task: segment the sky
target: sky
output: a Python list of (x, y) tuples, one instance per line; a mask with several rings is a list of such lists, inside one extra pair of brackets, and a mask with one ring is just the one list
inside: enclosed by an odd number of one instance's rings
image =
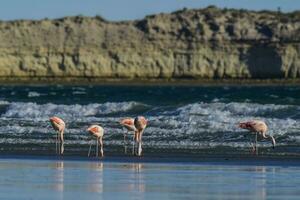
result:
[(264, 9), (273, 10), (277, 10), (279, 6), (283, 12), (288, 12), (296, 10), (300, 10), (300, 0), (0, 0), (0, 20), (30, 19), (57, 18), (68, 16), (80, 15), (91, 16), (100, 15), (106, 19), (112, 21), (140, 19), (147, 15), (165, 12), (171, 12), (185, 7), (188, 8), (203, 8), (209, 5), (215, 5), (219, 7), (236, 8), (240, 9), (241, 8), (253, 10), (260, 10)]

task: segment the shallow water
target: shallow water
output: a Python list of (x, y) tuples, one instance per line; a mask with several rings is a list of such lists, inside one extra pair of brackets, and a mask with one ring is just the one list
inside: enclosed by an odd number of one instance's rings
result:
[(24, 159), (0, 159), (0, 199), (299, 199), (300, 170), (300, 166), (270, 166), (266, 165), (262, 166), (246, 165), (228, 165), (220, 163), (216, 165), (208, 163), (204, 164), (153, 163), (133, 163), (111, 162), (83, 161), (72, 161)]
[(235, 125), (240, 121), (251, 119), (262, 119), (269, 125), (269, 133), (277, 139), (277, 149), (272, 151), (270, 142), (266, 141), (260, 142), (260, 154), (281, 156), (285, 155), (300, 156), (300, 86), (294, 86), (204, 86), (66, 86), (59, 85), (55, 86), (0, 86), (0, 152), (10, 154), (44, 154), (49, 155), (55, 153), (55, 135), (48, 121), (50, 116), (56, 115), (66, 120), (67, 128), (65, 135), (65, 155), (86, 155), (90, 138), (85, 129), (91, 124), (99, 124), (105, 128), (104, 142), (106, 155), (123, 154), (123, 135), (126, 131), (117, 123), (124, 117), (134, 117), (138, 115), (145, 115), (149, 120), (149, 124), (143, 136), (144, 150), (145, 155), (158, 155), (162, 153), (201, 154), (210, 155), (239, 154), (249, 154), (250, 143), (254, 138), (245, 131), (238, 129)]

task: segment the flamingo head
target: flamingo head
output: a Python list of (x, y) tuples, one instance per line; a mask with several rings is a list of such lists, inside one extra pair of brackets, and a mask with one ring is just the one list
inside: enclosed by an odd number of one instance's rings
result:
[(237, 125), (239, 128), (245, 129), (249, 128), (248, 127), (246, 123), (242, 122), (241, 122)]

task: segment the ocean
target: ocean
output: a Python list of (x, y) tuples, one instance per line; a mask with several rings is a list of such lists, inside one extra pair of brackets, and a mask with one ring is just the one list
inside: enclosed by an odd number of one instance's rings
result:
[[(92, 139), (86, 131), (87, 127), (92, 124), (101, 125), (104, 129), (104, 150), (106, 155), (123, 155), (124, 151), (123, 135), (127, 131), (118, 123), (122, 118), (143, 115), (148, 119), (148, 125), (143, 135), (144, 155), (189, 156), (201, 156), (249, 155), (254, 136), (236, 126), (238, 122), (253, 119), (264, 120), (269, 127), (268, 133), (274, 136), (278, 146), (273, 150), (269, 141), (259, 141), (260, 155), (271, 156), (300, 156), (300, 86), (168, 86), (71, 86), (55, 85), (53, 86), (0, 86), (0, 141), (2, 154), (53, 155), (55, 151), (55, 133), (49, 122), (49, 117), (54, 116), (60, 117), (66, 122), (65, 141), (65, 155), (72, 155), (85, 156)], [(131, 149), (131, 136), (126, 146)]]

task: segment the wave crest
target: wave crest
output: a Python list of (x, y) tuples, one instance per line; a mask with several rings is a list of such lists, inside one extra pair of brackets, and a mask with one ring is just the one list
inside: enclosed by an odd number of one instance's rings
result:
[(10, 103), (5, 111), (2, 115), (2, 117), (15, 118), (47, 118), (50, 116), (56, 115), (67, 118), (83, 117), (94, 116), (102, 116), (129, 112), (137, 110), (146, 110), (149, 106), (141, 103), (135, 102), (119, 102), (117, 103), (113, 102), (109, 102), (101, 104), (96, 103), (92, 104), (82, 105), (77, 104), (71, 105), (60, 105), (49, 103), (45, 104), (27, 103), (17, 102), (19, 103)]

